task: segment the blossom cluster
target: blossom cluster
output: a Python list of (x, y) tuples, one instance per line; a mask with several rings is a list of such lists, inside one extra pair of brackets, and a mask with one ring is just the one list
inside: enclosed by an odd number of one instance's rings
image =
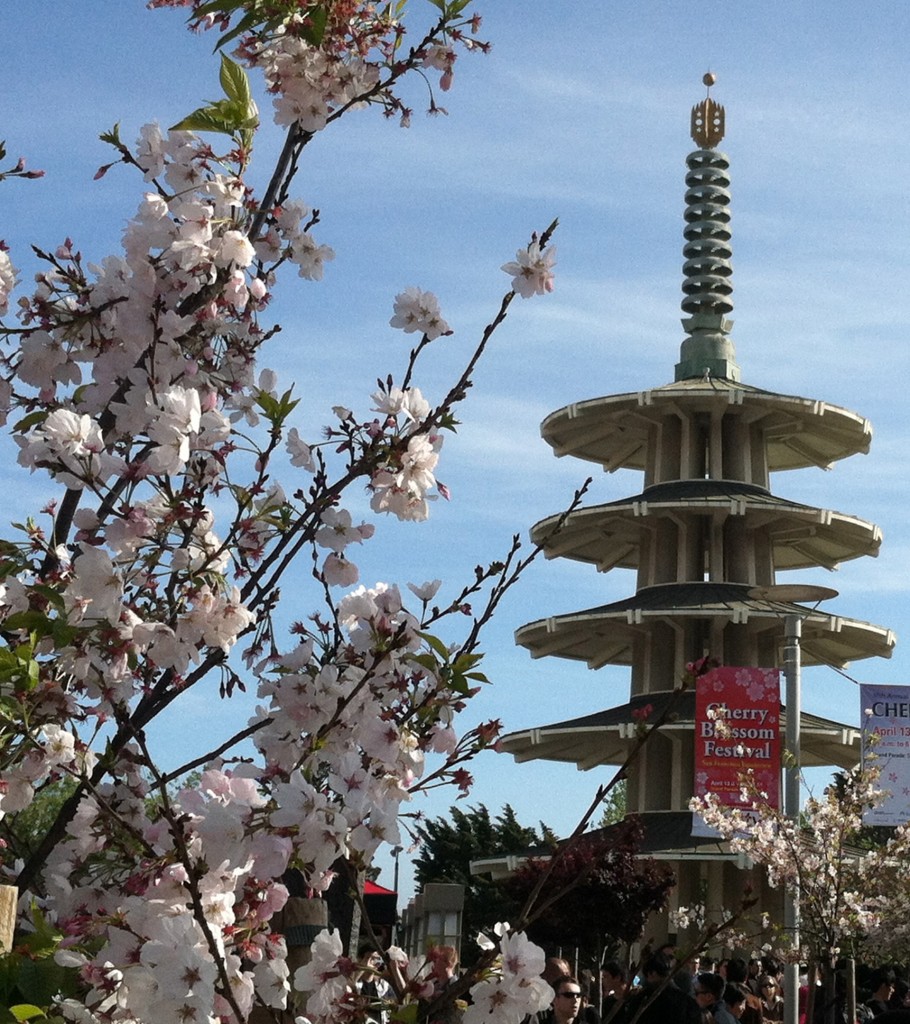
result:
[[(19, 465), (60, 485), (61, 499), (46, 506), (50, 529), (29, 518), (15, 541), (4, 542), (0, 605), (5, 660), (0, 667), (0, 816), (27, 808), (44, 785), (67, 779), (75, 790), (38, 850), (18, 863), (12, 850), (2, 870), (23, 887), (22, 907), (40, 906), (64, 936), (57, 961), (77, 974), (83, 999), (59, 1005), (65, 1019), (103, 1021), (245, 1020), (255, 1005), (285, 1008), (291, 987), (285, 944), (272, 924), (288, 897), (287, 871), (298, 872), (314, 895), (326, 890), (339, 857), (364, 869), (381, 844), (402, 843), (401, 808), (430, 779), (468, 785), (462, 762), (496, 740), (497, 722), (457, 736), (454, 719), (473, 692), (476, 629), (462, 647), (426, 632), (447, 614), (464, 615), (478, 579), (441, 609), (433, 604), (441, 582), (409, 586), (421, 609), (411, 612), (395, 584), (361, 585), (352, 552), (372, 538), (376, 524), (353, 514), (345, 490), (358, 481), (368, 489), (371, 514), (426, 520), (432, 499), (448, 490), (437, 478), (443, 432), (464, 387), (436, 408), (410, 380), (421, 347), (452, 332), (433, 293), (412, 287), (395, 297), (391, 326), (422, 336), (401, 383), (381, 382), (366, 416), (341, 407), (319, 440), (306, 439), (287, 423), (297, 401), (259, 361), (274, 330), (262, 322), (284, 265), (317, 282), (334, 253), (311, 234), (319, 216), (288, 194), (297, 164), (279, 170), (261, 198), (247, 182), (246, 128), (231, 133), (231, 150), (221, 155), (192, 131), (146, 125), (131, 150), (114, 130), (106, 138), (143, 179), (144, 193), (123, 234), (122, 251), (91, 265), (69, 237), (44, 258), (31, 293), (11, 303), (18, 272), (0, 243), (0, 317), (15, 309), (18, 341), (0, 356), (0, 421), (14, 412)], [(321, 35), (298, 10), (238, 39), (240, 59), (263, 72), (279, 122), (297, 142), (363, 100), (406, 112), (390, 88), (407, 69), (436, 68), (447, 90), (465, 24), (446, 14), (406, 58), (397, 53), (403, 29), (369, 4), (330, 4)], [(251, 683), (258, 703), (248, 722), (168, 775), (157, 765), (146, 727), (191, 689), (219, 677), (224, 699)], [(292, 643), (280, 641), (273, 621), (284, 573), (307, 554), (325, 605), (294, 626)], [(528, 972), (537, 955), (522, 938), (503, 939), (500, 985), (518, 1018), (543, 1005), (544, 992)], [(312, 991), (312, 1019), (358, 1019), (339, 1012), (350, 991), (330, 969), (297, 980)], [(415, 998), (427, 998), (422, 965), (401, 964)], [(314, 949), (314, 963), (339, 961), (336, 940), (326, 933)], [(278, 483), (277, 469), (290, 470), (291, 486)], [(152, 4), (201, 8), (196, 0)]]
[[(545, 966), (544, 951), (528, 941), (522, 933), (510, 932), (508, 924), (501, 924), (496, 927), (501, 934), (495, 969), (470, 989), (471, 1002), (463, 1017), (464, 1024), (480, 1024), (494, 1022), (501, 1024), (523, 1019), (526, 1015), (544, 1012), (552, 1003), (554, 996), (553, 988), (541, 977)], [(478, 940), (483, 948), (495, 949), (493, 942), (485, 936), (479, 936)]]
[(516, 259), (503, 265), (501, 269), (512, 277), (512, 286), (514, 292), (524, 298), (528, 298), (536, 294), (543, 294), (554, 291), (555, 248), (551, 247), (543, 249), (539, 241), (535, 240), (525, 249), (519, 249), (516, 254)]
[(858, 846), (865, 811), (877, 805), (884, 797), (877, 769), (860, 765), (839, 777), (839, 783), (828, 786), (821, 797), (809, 796), (798, 821), (769, 805), (767, 795), (757, 791), (748, 778), (743, 778), (743, 807), (724, 806), (714, 795), (693, 799), (691, 807), (730, 844), (730, 848), (764, 869), (771, 887), (780, 887), (800, 901), (801, 911), (800, 939), (810, 955), (828, 963), (861, 938), (866, 942), (874, 934), (882, 949), (888, 947), (882, 936), (884, 906), (888, 901), (881, 898), (883, 879), (906, 873), (908, 833), (903, 829), (896, 830), (887, 843), (868, 851)]
[[(496, 928), (499, 946), (486, 936), (477, 936), (482, 948), (490, 953), (490, 965), (483, 969), (481, 978), (470, 989), (470, 1000), (461, 1010), (461, 1019), (467, 1024), (512, 1024), (549, 1007), (553, 998), (553, 988), (540, 977), (545, 964), (544, 952), (520, 933), (511, 931), (508, 924), (498, 924)], [(339, 1021), (354, 1021), (365, 1008), (354, 977), (359, 968), (345, 955), (338, 931), (323, 931), (314, 942), (311, 961), (297, 970), (294, 979), (294, 987), (306, 995), (304, 1007), (307, 1020), (314, 1024), (334, 1024)], [(411, 959), (402, 949), (393, 946), (385, 954), (401, 991), (395, 995), (394, 1008), (405, 1013), (415, 1008), (413, 1004), (431, 1005), (441, 992), (434, 971), (433, 948), (425, 955)], [(394, 1007), (387, 1004), (370, 1006), (372, 1017)]]
[[(275, 123), (309, 135), (322, 130), (329, 122), (347, 110), (371, 103), (380, 105), (388, 117), (397, 115), (403, 127), (409, 126), (412, 111), (394, 90), (404, 66), (399, 53), (407, 29), (401, 19), (366, 2), (327, 6), (324, 23), (317, 31), (309, 9), (294, 13), (270, 31), (251, 33), (241, 45), (241, 53), (250, 66), (260, 69), (273, 97)], [(461, 18), (457, 14), (433, 28), (410, 48), (410, 65), (440, 71), (439, 88), (444, 92), (452, 88), (457, 44), (469, 52), (486, 52), (490, 45), (477, 38), (480, 17)], [(208, 29), (219, 23), (210, 16), (200, 24)], [(442, 111), (430, 96), (429, 111), (434, 113)]]

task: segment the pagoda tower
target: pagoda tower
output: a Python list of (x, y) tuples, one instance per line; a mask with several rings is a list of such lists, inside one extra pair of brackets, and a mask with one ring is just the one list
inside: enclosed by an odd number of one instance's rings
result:
[[(519, 762), (540, 759), (574, 763), (580, 770), (624, 762), (645, 706), (662, 711), (690, 661), (709, 655), (727, 666), (782, 666), (785, 615), (802, 617), (802, 665), (843, 665), (857, 659), (890, 655), (895, 640), (891, 630), (791, 602), (777, 581), (780, 570), (836, 567), (841, 561), (879, 553), (880, 529), (854, 516), (797, 503), (771, 492), (772, 472), (824, 466), (870, 449), (871, 426), (863, 416), (823, 401), (767, 391), (742, 382), (731, 335), (732, 287), (729, 160), (717, 147), (724, 135), (724, 111), (709, 95), (714, 75), (706, 75), (707, 97), (692, 110), (692, 136), (698, 148), (687, 157), (683, 279), (684, 338), (672, 383), (636, 392), (589, 399), (562, 408), (545, 418), (540, 431), (557, 456), (574, 456), (612, 471), (622, 468), (644, 473), (642, 492), (613, 502), (576, 509), (551, 539), (559, 515), (540, 522), (530, 531), (548, 555), (591, 563), (602, 573), (618, 567), (637, 571), (636, 593), (624, 600), (529, 623), (518, 630), (515, 639), (535, 657), (551, 656), (583, 661), (593, 670), (617, 664), (632, 669), (629, 701), (584, 717), (509, 734), (502, 744)], [(670, 862), (678, 874), (677, 903), (707, 898), (709, 906), (733, 906), (743, 888), (733, 855), (713, 840), (693, 837), (689, 805), (694, 781), (694, 692), (685, 692), (674, 707), (675, 717), (650, 738), (628, 773), (627, 807), (645, 826), (644, 852)], [(860, 730), (806, 714), (801, 716), (803, 766), (850, 766), (857, 762)]]

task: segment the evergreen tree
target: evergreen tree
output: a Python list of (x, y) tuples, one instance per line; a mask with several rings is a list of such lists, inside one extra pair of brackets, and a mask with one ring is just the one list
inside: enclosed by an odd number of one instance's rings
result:
[(602, 806), (603, 811), (597, 827), (602, 829), (623, 821), (627, 810), (627, 781), (623, 778), (611, 789)]
[(500, 885), (489, 878), (471, 874), (470, 865), (472, 861), (500, 854), (513, 854), (552, 845), (556, 840), (555, 833), (541, 821), (539, 830), (521, 825), (512, 807), (508, 803), (494, 819), (483, 803), (465, 810), (452, 806), (448, 816), (427, 820), (417, 827), (420, 849), (415, 864), (418, 892), (429, 882), (444, 882), (462, 884), (465, 890), (462, 958), (467, 962), (473, 959), (476, 948), (471, 940), (480, 931), (489, 931), (497, 922), (508, 920), (517, 908), (515, 902)]

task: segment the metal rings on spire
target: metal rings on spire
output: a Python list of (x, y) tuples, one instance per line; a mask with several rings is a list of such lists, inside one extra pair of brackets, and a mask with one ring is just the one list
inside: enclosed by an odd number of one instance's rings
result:
[(730, 215), (729, 164), (727, 157), (718, 150), (696, 150), (687, 157), (685, 226), (684, 273), (682, 310), (690, 314), (729, 314), (732, 310), (732, 280)]

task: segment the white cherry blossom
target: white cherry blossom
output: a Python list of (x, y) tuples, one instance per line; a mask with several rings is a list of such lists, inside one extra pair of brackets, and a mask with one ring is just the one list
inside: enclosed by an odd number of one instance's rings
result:
[(418, 332), (425, 335), (430, 340), (451, 333), (451, 329), (441, 315), (438, 300), (435, 295), (412, 286), (396, 296), (394, 302), (394, 316), (389, 320), (390, 326), (401, 329), (406, 333)]
[(504, 264), (501, 269), (513, 277), (512, 284), (513, 291), (524, 298), (528, 298), (536, 294), (543, 294), (554, 291), (554, 274), (552, 269), (556, 262), (556, 250), (552, 245), (542, 252), (539, 242), (534, 241), (525, 249), (519, 249), (516, 254), (516, 260)]
[(4, 316), (8, 311), (8, 304), (9, 298), (16, 285), (16, 275), (17, 271), (12, 262), (5, 247), (0, 242), (0, 316)]

